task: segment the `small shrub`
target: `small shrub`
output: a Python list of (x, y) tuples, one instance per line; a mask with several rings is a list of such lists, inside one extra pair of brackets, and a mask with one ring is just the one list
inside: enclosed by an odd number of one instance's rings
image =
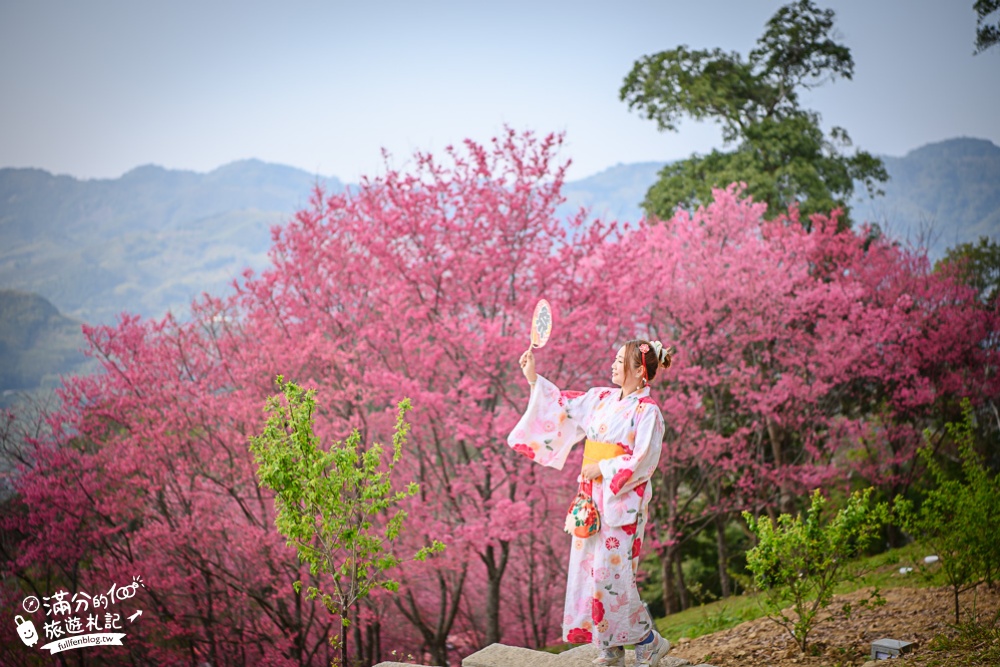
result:
[[(881, 527), (887, 520), (888, 512), (885, 503), (870, 505), (871, 488), (853, 494), (842, 509), (829, 522), (825, 522), (823, 514), (827, 502), (819, 490), (815, 491), (805, 517), (780, 515), (775, 525), (768, 516), (756, 519), (746, 511), (744, 516), (751, 530), (759, 539), (758, 545), (747, 553), (747, 566), (753, 575), (754, 586), (762, 592), (758, 599), (767, 616), (786, 629), (804, 653), (807, 649), (809, 634), (816, 625), (832, 617), (833, 613), (823, 613), (831, 604), (835, 587), (841, 582), (863, 575), (864, 567), (856, 559), (879, 535)], [(884, 603), (877, 588), (861, 604), (865, 606)], [(850, 604), (844, 604), (839, 611), (848, 617), (852, 610)], [(794, 613), (790, 615), (783, 611), (790, 605)]]
[(959, 594), (984, 582), (991, 584), (997, 580), (997, 569), (1000, 565), (1000, 486), (1000, 475), (992, 476), (975, 451), (974, 421), (970, 402), (966, 399), (962, 401), (963, 421), (946, 425), (949, 434), (958, 445), (961, 462), (961, 475), (957, 478), (949, 477), (933, 454), (930, 447), (921, 447), (920, 454), (935, 485), (917, 509), (909, 499), (897, 497), (894, 506), (900, 527), (939, 556), (941, 568), (953, 592), (955, 623), (960, 623)]

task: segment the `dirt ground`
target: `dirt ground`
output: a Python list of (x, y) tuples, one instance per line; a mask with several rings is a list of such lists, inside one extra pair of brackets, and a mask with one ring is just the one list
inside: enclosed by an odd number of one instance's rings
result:
[[(802, 655), (785, 629), (767, 618), (749, 621), (730, 629), (690, 640), (682, 639), (669, 655), (685, 658), (695, 664), (706, 662), (719, 667), (836, 667), (859, 666), (870, 660), (871, 642), (884, 638), (915, 642), (917, 647), (902, 660), (886, 663), (900, 667), (923, 667), (977, 664), (969, 661), (968, 654), (931, 650), (927, 644), (938, 634), (955, 636), (953, 597), (950, 588), (931, 588), (919, 589), (899, 588), (885, 591), (886, 604), (876, 609), (856, 609), (850, 620), (836, 619), (821, 623), (810, 633), (808, 654)], [(981, 617), (992, 618), (1000, 606), (1000, 590), (992, 592), (981, 586), (977, 593), (967, 592), (959, 597), (964, 622), (974, 605)], [(837, 608), (845, 601), (855, 602), (865, 597), (866, 590), (836, 597), (832, 606)]]

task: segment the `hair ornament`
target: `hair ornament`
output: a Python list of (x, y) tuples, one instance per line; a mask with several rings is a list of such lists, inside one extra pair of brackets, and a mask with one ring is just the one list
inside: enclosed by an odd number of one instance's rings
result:
[(661, 365), (669, 367), (673, 356), (677, 350), (672, 346), (668, 346), (664, 347), (660, 341), (656, 340), (651, 342), (653, 348)]

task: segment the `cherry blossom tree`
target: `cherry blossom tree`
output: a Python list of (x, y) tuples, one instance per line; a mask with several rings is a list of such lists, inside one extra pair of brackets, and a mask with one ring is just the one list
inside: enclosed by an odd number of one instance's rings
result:
[[(676, 367), (667, 373), (663, 405), (667, 428), (658, 520), (653, 527), (663, 564), (665, 605), (672, 609), (682, 543), (707, 527), (714, 526), (724, 554), (723, 526), (742, 510), (772, 515), (795, 512), (814, 487), (875, 485), (888, 499), (905, 487), (914, 473), (914, 459), (923, 427), (943, 424), (957, 395), (987, 396), (996, 391), (997, 348), (983, 345), (998, 322), (996, 315), (976, 307), (974, 291), (931, 271), (925, 257), (871, 236), (868, 230), (838, 230), (837, 214), (812, 216), (809, 227), (802, 225), (795, 209), (773, 221), (765, 221), (764, 206), (741, 196), (738, 186), (714, 192), (714, 203), (693, 213), (679, 211), (671, 220), (644, 226), (620, 242), (635, 258), (632, 310), (652, 337), (672, 341), (680, 348)], [(725, 580), (725, 558), (720, 558), (720, 579)]]

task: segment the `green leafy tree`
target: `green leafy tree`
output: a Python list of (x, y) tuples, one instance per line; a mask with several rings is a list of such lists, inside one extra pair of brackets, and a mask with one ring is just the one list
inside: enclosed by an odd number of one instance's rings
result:
[(846, 207), (857, 180), (864, 183), (870, 195), (881, 193), (875, 184), (889, 179), (881, 160), (862, 150), (846, 156), (851, 141), (845, 129), (835, 126), (827, 136), (820, 128), (820, 114), (800, 107), (799, 93), (840, 77), (852, 79), (854, 65), (849, 48), (832, 40), (834, 11), (818, 9), (810, 0), (803, 0), (780, 8), (747, 58), (720, 50), (689, 50), (685, 45), (637, 60), (620, 91), (620, 98), (666, 131), (675, 131), (682, 117), (719, 122), (727, 145), (735, 144), (734, 150), (693, 157), (667, 165), (642, 202), (647, 215), (667, 220), (678, 206), (689, 209), (710, 201), (713, 187), (724, 187), (733, 182), (745, 181), (749, 195), (768, 204), (771, 218), (785, 211), (792, 202), (798, 202), (805, 221), (808, 214)]
[[(331, 643), (340, 648), (342, 666), (347, 664), (347, 631), (352, 607), (377, 587), (395, 592), (399, 585), (385, 574), (403, 561), (392, 551), (407, 514), (396, 506), (419, 491), (418, 484), (410, 483), (404, 491), (393, 492), (390, 478), (399, 459), (410, 425), (403, 419), (410, 406), (408, 398), (399, 403), (391, 460), (383, 466), (381, 445), (376, 443), (362, 452), (360, 435), (356, 429), (347, 440), (333, 443), (324, 452), (314, 431), (315, 391), (306, 391), (278, 376), (280, 393), (268, 399), (266, 409), (269, 416), (261, 434), (250, 438), (250, 447), (258, 466), (259, 484), (275, 491), (276, 528), (297, 551), (301, 561), (308, 564), (312, 576), (328, 583), (306, 588), (309, 599), (319, 597), (330, 612), (341, 619), (341, 637), (331, 637)], [(437, 540), (411, 556), (420, 561), (445, 547)], [(294, 583), (296, 592), (301, 592), (301, 580)]]
[(935, 264), (935, 270), (953, 271), (965, 283), (976, 289), (985, 304), (995, 304), (1000, 290), (1000, 244), (983, 235), (977, 242), (960, 244), (947, 250), (945, 256)]
[(1000, 0), (976, 0), (974, 7), (977, 15), (976, 38), (976, 49), (974, 53), (978, 54), (1000, 43)]
[[(880, 535), (881, 528), (889, 517), (886, 503), (870, 504), (870, 489), (853, 493), (846, 505), (827, 522), (824, 516), (827, 501), (817, 488), (805, 517), (781, 514), (775, 523), (767, 516), (755, 518), (748, 512), (742, 513), (749, 527), (758, 539), (758, 544), (747, 553), (747, 568), (752, 574), (754, 586), (762, 593), (758, 599), (768, 617), (786, 629), (803, 651), (807, 650), (809, 633), (819, 624), (837, 615), (831, 608), (835, 586), (845, 581), (856, 579), (864, 575), (864, 568), (857, 559)], [(876, 587), (861, 604), (866, 606), (884, 603)], [(853, 610), (848, 602), (838, 611), (849, 617)]]
[[(910, 500), (898, 497), (895, 502), (895, 509), (902, 528), (932, 550), (939, 558), (942, 570), (953, 592), (955, 623), (960, 623), (959, 594), (983, 583), (992, 584), (997, 581), (1000, 567), (1000, 481), (1000, 475), (992, 475), (976, 453), (973, 409), (968, 399), (962, 399), (963, 421), (946, 424), (948, 434), (957, 443), (961, 462), (961, 475), (951, 476), (939, 462), (929, 446), (922, 447), (920, 454), (935, 485), (918, 508)], [(928, 443), (931, 439), (928, 431), (925, 435)]]

